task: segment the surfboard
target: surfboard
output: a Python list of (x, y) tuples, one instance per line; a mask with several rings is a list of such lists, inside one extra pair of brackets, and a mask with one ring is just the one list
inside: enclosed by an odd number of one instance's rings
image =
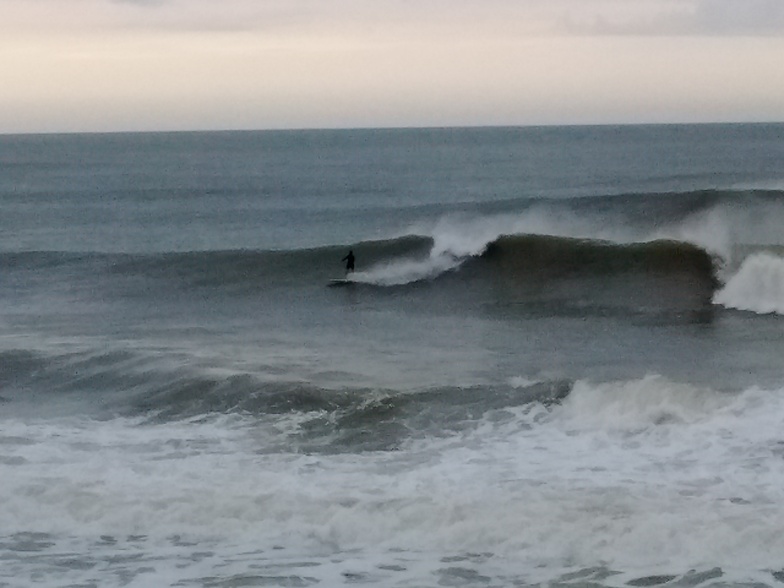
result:
[(331, 279), (327, 286), (333, 287), (342, 286), (346, 286), (356, 284), (353, 280), (346, 278), (340, 278), (336, 279)]

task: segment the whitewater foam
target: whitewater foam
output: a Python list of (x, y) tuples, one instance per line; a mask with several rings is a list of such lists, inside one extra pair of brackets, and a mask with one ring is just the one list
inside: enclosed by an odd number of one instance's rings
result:
[(665, 423), (690, 424), (709, 417), (716, 411), (729, 405), (734, 399), (729, 395), (721, 394), (710, 389), (672, 382), (658, 375), (649, 375), (639, 380), (594, 384), (583, 381), (576, 382), (558, 417), (582, 427), (588, 426), (606, 430), (633, 431)]
[[(777, 567), (782, 549), (784, 465), (781, 459), (780, 421), (784, 411), (781, 391), (748, 390), (739, 394), (726, 394), (652, 377), (606, 385), (578, 381), (566, 401), (547, 407), (540, 404), (494, 409), (450, 435), (413, 439), (398, 450), (345, 455), (317, 455), (259, 451), (268, 440), (257, 434), (258, 420), (234, 416), (149, 426), (137, 420), (33, 422), (5, 421), (0, 446), (0, 487), (6, 503), (0, 517), (7, 547), (36, 532), (39, 560), (69, 551), (83, 554), (84, 567), (68, 570), (69, 582), (86, 582), (94, 566), (111, 576), (129, 565), (123, 557), (134, 553), (149, 581), (183, 582), (196, 577), (244, 577), (268, 568), (325, 582), (354, 575), (400, 586), (458, 573), (543, 582), (567, 573), (604, 566), (624, 579), (662, 572), (677, 574), (720, 566), (726, 580), (735, 572), (758, 574)], [(3, 556), (23, 579), (29, 567), (12, 549)]]
[(728, 281), (724, 287), (715, 294), (714, 302), (729, 308), (754, 312), (760, 314), (784, 314), (784, 258), (763, 252), (751, 255), (743, 261), (739, 269)]
[(466, 259), (481, 255), (490, 243), (503, 234), (523, 230), (521, 223), (525, 220), (517, 215), (505, 215), (468, 217), (464, 215), (448, 215), (439, 219), (432, 225), (420, 225), (410, 228), (411, 234), (423, 234), (432, 239), (432, 246), (428, 256), (423, 259), (412, 259), (406, 258), (380, 263), (365, 271), (356, 273), (354, 279), (360, 282), (386, 286), (407, 284), (432, 279), (444, 273), (458, 268)]
[(378, 264), (366, 270), (357, 272), (352, 275), (351, 279), (356, 282), (382, 286), (392, 286), (403, 285), (431, 279), (459, 267), (465, 259), (446, 253), (432, 253), (428, 258), (421, 260), (404, 259)]

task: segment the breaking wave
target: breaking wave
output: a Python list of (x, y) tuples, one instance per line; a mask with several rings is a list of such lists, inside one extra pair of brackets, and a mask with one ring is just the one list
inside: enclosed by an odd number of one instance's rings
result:
[(754, 312), (760, 314), (769, 314), (773, 313), (784, 315), (784, 258), (765, 252), (753, 254), (746, 258), (739, 269), (714, 296), (714, 302), (729, 308)]
[[(696, 299), (706, 298), (724, 306), (763, 312), (782, 312), (780, 259), (775, 256), (750, 257), (737, 251), (752, 244), (758, 250), (774, 250), (783, 243), (780, 227), (784, 219), (784, 194), (778, 191), (719, 191), (666, 194), (641, 194), (557, 200), (526, 199), (500, 208), (444, 216), (432, 223), (415, 225), (390, 238), (290, 250), (215, 250), (184, 252), (117, 253), (40, 251), (0, 253), (0, 263), (22, 286), (50, 281), (74, 292), (145, 299), (185, 291), (209, 291), (221, 296), (255, 296), (265, 292), (320, 288), (344, 272), (341, 260), (350, 248), (355, 251), (357, 271), (350, 278), (365, 288), (398, 288), (427, 283), (466, 283), (491, 285), (512, 280), (517, 284), (534, 284), (544, 280), (587, 280), (630, 275), (685, 284)], [(681, 294), (676, 287), (668, 295), (672, 300)]]

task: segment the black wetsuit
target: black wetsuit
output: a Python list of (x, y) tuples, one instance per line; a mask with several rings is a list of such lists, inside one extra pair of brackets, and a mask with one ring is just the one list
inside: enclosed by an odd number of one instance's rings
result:
[(353, 272), (355, 265), (355, 258), (352, 251), (348, 251), (350, 252), (341, 260), (346, 262), (346, 272)]

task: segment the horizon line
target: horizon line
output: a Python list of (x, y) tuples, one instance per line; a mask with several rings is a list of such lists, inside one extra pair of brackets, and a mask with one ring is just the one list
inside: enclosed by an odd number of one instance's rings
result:
[(657, 122), (622, 122), (580, 123), (498, 124), (420, 125), (401, 125), (325, 127), (318, 126), (250, 128), (209, 128), (145, 130), (85, 130), (0, 132), (0, 137), (29, 136), (80, 135), (169, 134), (276, 133), (317, 132), (397, 131), (458, 130), (505, 129), (540, 129), (563, 128), (659, 127), (692, 126), (755, 126), (784, 125), (784, 120), (754, 121), (739, 121)]

